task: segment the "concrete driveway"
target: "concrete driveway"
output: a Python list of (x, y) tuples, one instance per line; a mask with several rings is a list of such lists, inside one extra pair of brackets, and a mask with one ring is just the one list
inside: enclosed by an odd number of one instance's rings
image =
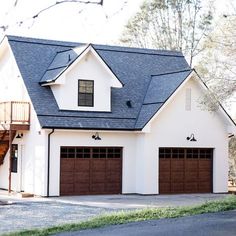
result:
[(132, 194), (130, 195), (108, 195), (78, 196), (58, 197), (54, 199), (54, 201), (66, 203), (78, 204), (79, 205), (94, 207), (101, 207), (107, 209), (132, 209), (152, 207), (185, 206), (195, 205), (203, 203), (207, 201), (215, 200), (224, 198), (229, 194), (195, 194), (161, 195), (148, 195), (150, 196)]
[(101, 214), (122, 210), (141, 209), (139, 208), (155, 207), (178, 206), (199, 204), (211, 200), (221, 199), (227, 196), (226, 194), (201, 194), (179, 195), (158, 195), (152, 196), (130, 195), (108, 195), (86, 196), (59, 197), (43, 198), (25, 198), (23, 199), (17, 196), (9, 196), (4, 192), (0, 192), (0, 201), (10, 201), (13, 203), (9, 205), (0, 205), (0, 234), (3, 233), (21, 230), (23, 229), (40, 228), (66, 223), (79, 222)]

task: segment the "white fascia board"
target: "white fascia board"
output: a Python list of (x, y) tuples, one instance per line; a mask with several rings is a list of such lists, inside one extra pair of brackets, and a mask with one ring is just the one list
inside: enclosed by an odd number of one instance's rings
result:
[(65, 83), (65, 74), (71, 70), (83, 57), (85, 55), (86, 55), (89, 50), (90, 45), (87, 44), (87, 45), (75, 48), (76, 49), (73, 49), (78, 55), (77, 59), (71, 64), (69, 65), (64, 69), (60, 72), (61, 73), (49, 81), (45, 81), (47, 82), (40, 85), (43, 86), (47, 86), (56, 85), (60, 85)]
[(108, 66), (100, 56), (91, 45), (91, 48), (90, 49), (93, 54), (96, 58), (101, 64), (106, 71), (107, 72), (108, 72), (112, 79), (113, 80), (111, 84), (111, 87), (122, 88), (123, 86), (119, 79), (118, 79)]
[(236, 136), (236, 126), (234, 125), (235, 126), (231, 125), (227, 127), (227, 131), (229, 136), (232, 135)]
[[(56, 79), (55, 77), (51, 84), (64, 84), (65, 82), (65, 74), (72, 70), (77, 63), (79, 63), (83, 58), (90, 50), (91, 45), (87, 45), (83, 47), (78, 47), (77, 49), (73, 49), (77, 54), (78, 52), (78, 56), (75, 61), (63, 70), (57, 77)], [(49, 85), (48, 83), (47, 85)]]
[(151, 125), (152, 121), (156, 119), (156, 118), (174, 98), (177, 93), (181, 90), (190, 79), (194, 76), (195, 72), (193, 70), (188, 76), (182, 83), (173, 93), (164, 103), (161, 107), (156, 113), (143, 128), (142, 131), (143, 132), (147, 133), (151, 132)]
[(91, 45), (86, 45), (85, 47), (81, 48), (82, 47), (73, 49), (76, 53), (81, 53), (75, 61), (61, 72), (57, 79), (51, 83), (44, 84), (47, 85), (64, 84), (65, 82), (65, 77), (64, 75), (74, 68), (90, 51), (96, 58), (103, 67), (109, 74), (110, 75), (112, 80), (111, 87), (122, 88), (123, 86), (121, 82), (119, 80), (114, 74), (108, 66), (98, 54)]
[(0, 58), (1, 60), (1, 56), (5, 53), (4, 52), (10, 49), (10, 47), (7, 36), (5, 36), (0, 43)]

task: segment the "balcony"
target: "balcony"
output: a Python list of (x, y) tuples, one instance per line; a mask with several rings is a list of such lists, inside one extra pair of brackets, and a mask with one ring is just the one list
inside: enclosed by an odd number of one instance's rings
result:
[(11, 102), (1, 102), (0, 105), (0, 130), (29, 130), (30, 120), (30, 106), (29, 102), (28, 102), (9, 101)]
[(2, 165), (4, 161), (4, 159), (10, 147), (11, 150), (11, 145), (14, 138), (18, 130), (22, 131), (25, 130), (29, 130), (30, 122), (30, 104), (27, 102), (9, 101), (11, 102), (1, 102), (0, 105), (0, 165)]

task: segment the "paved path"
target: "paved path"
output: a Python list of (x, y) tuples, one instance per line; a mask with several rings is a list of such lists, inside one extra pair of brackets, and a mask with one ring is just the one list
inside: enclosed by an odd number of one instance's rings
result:
[(6, 192), (0, 190), (0, 201), (12, 201), (13, 205), (0, 205), (0, 235), (1, 233), (25, 229), (39, 228), (56, 225), (64, 223), (69, 223), (82, 221), (97, 215), (99, 214), (117, 211), (151, 207), (181, 206), (186, 205), (193, 205), (202, 203), (211, 200), (221, 199), (228, 195), (220, 194), (212, 194), (168, 195), (140, 196), (142, 195), (108, 195), (86, 196), (61, 197), (41, 198), (31, 198), (23, 199), (16, 196), (8, 196)]
[(147, 221), (125, 224), (123, 225), (111, 226), (103, 228), (73, 232), (63, 233), (57, 234), (57, 236), (95, 236), (93, 235), (100, 236), (144, 236), (142, 235), (154, 236), (158, 235), (165, 236), (181, 236), (185, 235), (198, 236), (236, 236), (236, 210), (232, 211), (199, 215), (189, 217), (185, 217), (173, 219), (167, 219)]

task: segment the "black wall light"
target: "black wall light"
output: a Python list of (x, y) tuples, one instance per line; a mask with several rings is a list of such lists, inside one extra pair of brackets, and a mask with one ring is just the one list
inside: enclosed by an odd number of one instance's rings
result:
[(197, 141), (195, 138), (193, 133), (185, 139), (189, 140), (187, 141)]
[(18, 139), (22, 138), (23, 137), (23, 133), (18, 133), (16, 137)]
[(101, 137), (100, 139), (99, 135), (97, 131), (93, 136), (92, 134), (92, 138), (95, 140), (101, 140)]

